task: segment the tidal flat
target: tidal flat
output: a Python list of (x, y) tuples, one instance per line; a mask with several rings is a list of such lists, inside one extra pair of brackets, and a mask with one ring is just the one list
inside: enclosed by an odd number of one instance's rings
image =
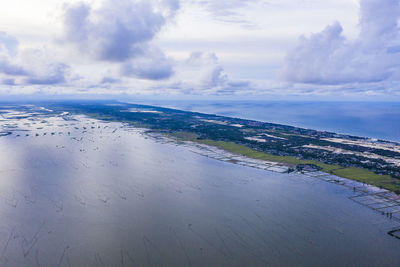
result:
[(352, 200), (358, 193), (348, 188), (297, 173), (280, 173), (222, 161), (196, 153), (190, 143), (180, 144), (146, 134), (145, 130), (114, 122), (106, 122), (82, 116), (48, 115), (41, 113), (26, 113), (10, 110), (2, 114), (0, 124), (5, 135), (0, 137), (0, 266), (311, 266), (400, 266), (400, 240), (387, 233), (400, 228), (399, 222)]

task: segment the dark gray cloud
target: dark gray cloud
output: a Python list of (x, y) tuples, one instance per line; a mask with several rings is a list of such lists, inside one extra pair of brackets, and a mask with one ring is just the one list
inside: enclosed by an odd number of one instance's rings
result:
[(112, 84), (120, 82), (118, 81), (120, 80), (110, 77), (103, 77), (100, 83), (103, 84)]
[[(173, 75), (173, 66), (171, 61), (167, 59), (162, 51), (151, 44), (152, 41), (162, 28), (175, 14), (180, 6), (179, 0), (164, 0), (142, 1), (120, 0), (105, 0), (97, 10), (84, 3), (69, 5), (65, 8), (64, 21), (64, 35), (63, 40), (76, 46), (83, 54), (88, 55), (95, 60), (112, 62), (120, 64), (120, 74), (127, 77), (152, 80), (160, 80), (167, 79)], [(109, 80), (103, 83), (110, 83)]]
[(143, 54), (146, 49), (148, 44), (162, 28), (179, 7), (179, 1), (173, 0), (159, 2), (158, 9), (153, 6), (155, 1), (105, 0), (99, 9), (94, 9), (90, 6), (84, 3), (80, 3), (67, 6), (65, 10), (64, 19), (64, 41), (75, 44), (83, 53), (91, 55), (95, 59), (106, 61), (122, 62)]
[(28, 75), (28, 72), (22, 67), (12, 63), (8, 60), (3, 58), (2, 60), (0, 57), (0, 73), (3, 73), (7, 75), (18, 76), (24, 76)]
[(259, 3), (263, 1), (259, 0), (226, 0), (222, 1), (212, 0), (201, 0), (199, 1), (195, 0), (191, 0), (192, 2), (197, 3), (206, 8), (214, 17), (216, 19), (220, 21), (231, 23), (237, 23), (242, 24), (248, 26), (252, 24), (245, 19), (242, 13), (244, 8), (254, 3)]
[(1, 84), (6, 85), (15, 85), (15, 80), (13, 79), (3, 79), (1, 83)]
[(287, 55), (283, 71), (283, 75), (286, 80), (299, 83), (322, 84), (373, 83), (377, 83), (385, 81), (398, 81), (400, 77), (400, 30), (398, 23), (400, 16), (400, 5), (398, 0), (377, 1), (373, 0), (360, 0), (360, 35), (354, 40), (348, 40), (343, 34), (342, 26), (337, 22), (325, 28), (322, 32), (306, 37), (302, 36), (296, 45)]
[(238, 88), (246, 88), (251, 86), (249, 85), (251, 85), (249, 81), (232, 81), (228, 82), (228, 84), (229, 87)]

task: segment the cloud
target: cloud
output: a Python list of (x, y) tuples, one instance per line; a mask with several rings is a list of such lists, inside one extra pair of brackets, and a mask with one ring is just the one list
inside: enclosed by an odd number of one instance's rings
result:
[[(387, 0), (383, 1), (365, 0), (361, 0), (360, 7), (360, 24), (361, 28), (360, 39), (364, 40), (368, 40), (367, 45), (384, 45), (384, 42), (394, 40), (399, 38), (399, 31), (398, 22), (400, 15), (400, 4), (398, 0)], [(375, 39), (380, 38), (382, 39)]]
[(55, 60), (55, 56), (50, 49), (46, 49), (46, 47), (41, 48), (37, 48), (25, 49), (19, 51), (16, 61), (20, 65), (21, 65), (26, 72), (23, 76), (25, 77), (20, 81), (21, 84), (30, 85), (49, 85), (62, 84), (68, 82), (69, 78), (69, 74), (70, 66), (62, 62)]
[(170, 78), (173, 74), (173, 67), (171, 63), (168, 59), (162, 57), (156, 58), (152, 58), (142, 57), (142, 58), (129, 62), (125, 63), (122, 67), (121, 71), (124, 76), (133, 77), (141, 79), (154, 80), (164, 80)]
[(105, 0), (99, 9), (94, 9), (86, 3), (80, 3), (66, 6), (63, 23), (64, 27), (64, 33), (63, 40), (76, 46), (83, 54), (88, 54), (93, 58), (97, 60), (116, 62), (123, 62), (132, 58), (143, 55), (144, 51), (149, 43), (166, 23), (179, 7), (179, 1), (174, 0), (164, 1), (142, 1), (120, 0)]
[(159, 48), (155, 47), (148, 46), (146, 50), (144, 51), (142, 56), (127, 61), (121, 65), (120, 70), (120, 74), (127, 77), (132, 77), (140, 79), (154, 80), (156, 81), (169, 79), (174, 73), (173, 69), (175, 62), (171, 58), (167, 58), (164, 54)]
[(103, 77), (100, 83), (103, 84), (112, 84), (120, 82), (118, 81), (120, 80), (110, 77)]
[(326, 27), (322, 32), (313, 34), (309, 37), (301, 36), (295, 47), (288, 52), (286, 58), (282, 74), (285, 80), (297, 83), (304, 83), (325, 85), (335, 85), (357, 83), (379, 83), (385, 81), (398, 81), (400, 77), (400, 30), (398, 23), (400, 16), (400, 5), (398, 0), (377, 1), (373, 0), (360, 0), (360, 17), (359, 21), (360, 33), (355, 40), (349, 40), (343, 34), (343, 29), (338, 21)]
[(83, 2), (66, 6), (63, 18), (64, 30), (62, 40), (67, 43), (71, 44), (80, 51), (82, 55), (88, 55), (91, 60), (114, 63), (119, 70), (119, 75), (131, 78), (153, 80), (162, 80), (170, 78), (174, 74), (172, 61), (166, 57), (164, 53), (151, 42), (167, 22), (173, 18), (180, 7), (180, 0), (158, 0), (142, 1), (120, 0), (104, 0), (98, 8), (94, 8)]
[(46, 68), (44, 72), (40, 73), (38, 73), (32, 72), (24, 81), (25, 84), (36, 85), (51, 85), (65, 83), (66, 81), (66, 73), (69, 69), (69, 66), (65, 64), (61, 63), (53, 63), (45, 66)]
[(236, 88), (241, 88), (250, 87), (251, 85), (250, 81), (231, 81), (229, 83), (228, 81), (228, 85), (231, 87)]
[(220, 63), (216, 54), (208, 52), (199, 51), (191, 53), (187, 59), (176, 63), (176, 73), (170, 84), (164, 87), (170, 88), (176, 91), (179, 91), (184, 94), (211, 94), (215, 95), (220, 94), (230, 94), (235, 93), (245, 88), (249, 89), (253, 85), (248, 81), (239, 81), (231, 80)]
[(4, 74), (3, 84), (10, 85), (41, 85), (58, 84), (66, 82), (66, 76), (69, 69), (69, 66), (63, 63), (53, 61), (51, 56), (41, 49), (30, 49), (18, 50), (18, 43), (17, 39), (3, 32), (0, 32), (0, 74)]
[(0, 55), (2, 54), (6, 54), (12, 57), (15, 57), (17, 54), (19, 43), (17, 39), (15, 37), (11, 36), (4, 32), (0, 31)]
[(226, 85), (227, 80), (227, 76), (219, 62), (218, 58), (215, 53), (194, 52), (182, 63), (180, 70), (180, 78), (188, 85), (193, 87), (204, 88), (208, 89)]
[(14, 62), (18, 52), (19, 41), (15, 37), (11, 36), (4, 32), (0, 31), (0, 73), (16, 76), (26, 75), (27, 71), (23, 67), (18, 65)]
[(9, 60), (0, 58), (0, 73), (3, 73), (7, 75), (18, 76), (24, 76), (28, 74), (26, 70), (22, 67), (12, 63)]
[(191, 2), (198, 4), (203, 7), (211, 13), (214, 17), (216, 19), (223, 22), (233, 23), (237, 23), (242, 24), (248, 26), (252, 24), (249, 21), (245, 19), (242, 13), (245, 8), (252, 4), (263, 2), (260, 0), (226, 0), (222, 1), (208, 0), (200, 0), (202, 1), (191, 0)]
[(1, 84), (8, 85), (15, 85), (15, 80), (13, 79), (3, 79), (1, 83)]

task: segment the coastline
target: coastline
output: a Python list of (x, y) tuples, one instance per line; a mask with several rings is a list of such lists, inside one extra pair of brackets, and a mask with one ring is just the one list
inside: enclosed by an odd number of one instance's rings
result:
[(173, 133), (169, 135), (181, 140), (182, 141), (187, 141), (212, 146), (226, 151), (231, 153), (235, 153), (249, 158), (263, 160), (285, 165), (291, 168), (296, 168), (296, 165), (301, 164), (312, 164), (321, 167), (321, 171), (329, 175), (334, 175), (343, 179), (347, 179), (352, 181), (370, 185), (378, 188), (387, 190), (398, 196), (400, 200), (400, 195), (397, 191), (398, 187), (392, 188), (392, 183), (398, 183), (400, 186), (400, 181), (387, 175), (378, 175), (366, 169), (356, 168), (347, 168), (337, 165), (332, 165), (310, 160), (302, 160), (289, 156), (277, 156), (254, 150), (243, 145), (238, 145), (238, 144), (219, 141), (207, 140), (198, 140), (196, 136), (185, 133)]
[[(390, 235), (398, 235), (399, 222), (368, 208), (361, 206), (348, 197), (362, 194), (379, 204), (369, 186), (370, 194), (355, 192), (348, 188), (324, 181), (325, 177), (285, 172), (285, 166), (276, 163), (253, 160), (202, 144), (173, 140), (162, 133), (134, 126), (129, 123), (118, 123), (94, 120), (82, 115), (72, 115), (68, 121), (59, 116), (45, 116), (33, 116), (24, 120), (10, 119), (18, 125), (13, 135), (1, 139), (2, 148), (12, 145), (18, 157), (3, 149), (4, 158), (3, 169), (6, 183), (2, 184), (2, 197), (8, 197), (2, 205), (7, 232), (3, 236), (4, 241), (15, 232), (22, 233), (17, 239), (12, 239), (6, 258), (20, 260), (11, 253), (19, 250), (24, 237), (43, 229), (31, 254), (22, 260), (31, 263), (35, 262), (35, 249), (46, 250), (49, 254), (39, 253), (40, 262), (48, 261), (57, 263), (66, 247), (70, 248), (67, 252), (72, 265), (89, 265), (94, 248), (111, 265), (118, 264), (122, 252), (136, 247), (135, 262), (144, 266), (148, 255), (146, 251), (150, 243), (166, 251), (166, 255), (182, 255), (173, 259), (159, 254), (150, 246), (152, 259), (174, 266), (181, 265), (185, 258), (181, 245), (183, 243), (193, 264), (200, 259), (213, 259), (222, 243), (221, 238), (228, 243), (233, 255), (239, 255), (235, 260), (243, 260), (239, 265), (259, 266), (253, 262), (255, 256), (267, 254), (272, 266), (294, 256), (293, 264), (314, 265), (302, 255), (323, 255), (319, 263), (323, 265), (326, 254), (338, 260), (356, 244), (369, 258), (354, 256), (353, 260), (335, 261), (335, 265), (345, 265), (349, 262), (364, 264), (374, 260), (396, 266), (399, 240)], [(97, 239), (99, 233), (114, 233), (115, 229), (121, 229), (118, 236), (128, 240), (119, 247), (109, 237)], [(222, 264), (229, 266), (232, 261), (220, 253)], [(13, 179), (13, 166), (20, 168), (22, 173), (15, 174), (19, 179)], [(17, 136), (22, 129), (30, 130), (29, 136)], [(259, 248), (260, 254), (246, 253), (252, 248)], [(381, 243), (378, 249), (370, 245), (375, 241)], [(67, 223), (52, 218), (68, 218)], [(206, 154), (220, 160), (208, 159)], [(257, 169), (261, 165), (268, 171)], [(157, 142), (150, 136), (159, 137)], [(47, 224), (41, 229), (44, 219)], [(202, 153), (203, 157), (192, 152)]]
[(257, 159), (285, 164), (294, 170), (301, 165), (311, 165), (326, 173), (368, 184), (400, 194), (400, 143), (384, 141), (376, 141), (355, 136), (348, 136), (330, 132), (324, 132), (278, 124), (215, 115), (146, 105), (128, 104), (115, 101), (86, 101), (78, 102), (43, 103), (37, 112), (50, 115), (57, 115), (68, 121), (69, 114), (78, 114), (106, 121), (122, 122), (141, 128), (145, 128), (158, 133), (170, 135), (185, 141), (190, 141), (215, 146), (230, 152)]
[[(389, 190), (380, 188), (370, 184), (357, 181), (322, 171), (304, 171), (300, 172), (295, 171), (291, 172), (297, 174), (313, 179), (315, 179), (347, 188), (353, 194), (348, 198), (357, 203), (373, 210), (380, 214), (396, 221), (400, 223), (400, 195)], [(289, 170), (291, 165), (287, 163), (277, 162), (254, 158), (236, 153), (208, 143), (198, 142), (177, 137), (173, 135), (162, 135), (164, 134), (151, 132), (146, 135), (156, 139), (160, 139), (164, 142), (170, 142), (172, 136), (172, 141), (180, 143), (187, 144), (191, 152), (209, 158), (216, 160), (271, 172), (286, 173), (290, 174)], [(396, 229), (389, 230), (388, 234), (396, 238), (400, 238), (400, 229)]]
[[(365, 104), (361, 101), (333, 101), (323, 100), (319, 101), (295, 100), (235, 100), (231, 101), (191, 100), (186, 101), (172, 100), (136, 100), (125, 102), (182, 110), (189, 112), (211, 113), (219, 116), (236, 117), (247, 120), (251, 120), (288, 125), (294, 127), (324, 131), (334, 132), (338, 134), (355, 136), (393, 142), (400, 142), (399, 136), (396, 134), (396, 130), (382, 126), (382, 120), (387, 119), (393, 121), (398, 113), (396, 107), (400, 107), (398, 101), (369, 101)], [(352, 119), (356, 119), (353, 123), (360, 127), (360, 122), (367, 122), (372, 124), (362, 130), (352, 130), (352, 124), (348, 121)], [(370, 110), (371, 106), (377, 112), (376, 119), (370, 117), (358, 115)], [(318, 117), (310, 123), (308, 119), (312, 116), (316, 115), (314, 111), (322, 108), (324, 111), (323, 116)], [(345, 127), (339, 127), (339, 122), (346, 119)], [(333, 123), (333, 126), (328, 125), (327, 121)], [(384, 132), (390, 131), (390, 134), (383, 134)], [(296, 112), (297, 108), (301, 111)], [(376, 125), (380, 127), (372, 127)]]
[[(239, 165), (273, 173), (280, 173), (289, 178), (302, 179), (309, 180), (312, 184), (316, 181), (323, 183), (330, 183), (345, 188), (345, 198), (348, 198), (359, 205), (362, 205), (372, 210), (396, 224), (400, 222), (400, 196), (388, 190), (379, 188), (379, 187), (358, 181), (343, 178), (333, 173), (339, 166), (325, 165), (321, 163), (300, 160), (293, 157), (286, 157), (276, 156), (253, 150), (245, 146), (221, 141), (204, 140), (200, 139), (194, 134), (180, 132), (176, 133), (168, 133), (164, 131), (152, 129), (149, 127), (140, 127), (128, 121), (118, 121), (118, 123), (125, 127), (139, 130), (143, 135), (165, 144), (182, 145), (191, 152), (206, 157), (229, 164)], [(86, 133), (89, 129), (93, 130), (98, 128), (92, 125), (85, 126), (80, 129), (73, 125), (77, 115), (67, 116), (64, 111), (56, 116), (61, 120), (72, 124), (71, 127), (82, 134)], [(300, 163), (316, 163), (323, 167), (322, 170), (309, 171), (305, 170), (300, 171), (295, 169), (296, 165)], [(396, 228), (391, 228), (384, 231), (389, 235), (398, 238), (400, 231), (397, 225)], [(45, 136), (45, 130), (41, 127), (36, 127), (30, 136)], [(56, 136), (63, 135), (63, 131), (51, 130), (54, 132), (47, 132), (52, 136)], [(87, 116), (82, 112), (79, 116), (84, 120), (89, 119), (94, 116)], [(49, 126), (53, 126), (53, 124), (42, 118), (41, 123), (45, 123)], [(77, 139), (71, 135), (71, 139), (81, 142), (83, 138)], [(113, 134), (119, 129), (117, 128), (108, 130)], [(109, 119), (99, 120), (106, 123), (112, 123)], [(83, 167), (88, 168), (87, 164), (81, 162)], [(49, 110), (49, 116), (54, 116)], [(24, 129), (15, 128), (21, 131), (25, 130)], [(61, 128), (66, 124), (60, 124)], [(100, 201), (106, 201), (102, 197)], [(84, 149), (79, 152), (85, 153)], [(15, 138), (20, 135), (16, 133)], [(264, 177), (263, 172), (259, 173)], [(120, 134), (116, 133), (116, 137)]]

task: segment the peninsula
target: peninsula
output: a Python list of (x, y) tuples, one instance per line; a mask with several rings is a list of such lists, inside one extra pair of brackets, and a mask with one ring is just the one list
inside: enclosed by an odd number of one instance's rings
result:
[(251, 120), (165, 108), (145, 105), (131, 104), (113, 101), (87, 101), (71, 102), (63, 102), (41, 103), (43, 108), (42, 112), (50, 112), (60, 114), (66, 117), (70, 114), (84, 114), (90, 117), (107, 121), (117, 121), (148, 129), (148, 131), (165, 134), (183, 140), (214, 146), (224, 150), (252, 158), (282, 163), (288, 167), (288, 172), (310, 170), (321, 171), (341, 177), (376, 186), (400, 194), (400, 143), (347, 135)]

